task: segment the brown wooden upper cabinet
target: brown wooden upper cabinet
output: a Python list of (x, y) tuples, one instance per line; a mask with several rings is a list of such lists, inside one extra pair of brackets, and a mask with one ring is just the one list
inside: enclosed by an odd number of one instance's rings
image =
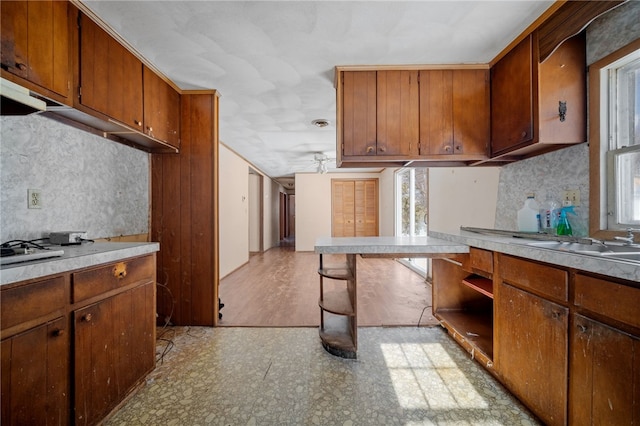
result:
[(463, 156), (470, 160), (486, 159), (488, 155), (489, 133), (489, 69), (449, 69), (447, 70), (422, 70), (419, 75), (420, 95), (420, 132), (419, 155), (429, 157), (445, 155)]
[(461, 161), (482, 160), (488, 158), (489, 130), (489, 69), (424, 69), (342, 70), (338, 68), (337, 98), (338, 102), (338, 163), (350, 167), (370, 163), (399, 166), (408, 161)]
[(71, 105), (71, 75), (70, 71), (69, 4), (64, 1), (0, 1), (0, 24), (1, 40), (0, 57), (2, 76), (44, 96), (65, 104)]
[(89, 18), (81, 13), (80, 18), (80, 87), (78, 100), (79, 104), (109, 117), (137, 131), (143, 132), (143, 77), (142, 62)]
[(367, 157), (371, 161), (383, 160), (388, 157), (398, 156), (402, 158), (407, 157), (417, 150), (418, 134), (418, 71), (354, 71), (342, 73), (342, 94), (343, 106), (342, 110), (343, 160), (353, 157)]
[(151, 137), (164, 141), (177, 148), (180, 146), (179, 130), (180, 122), (180, 94), (159, 76), (144, 65), (144, 133)]
[(543, 63), (539, 62), (538, 32), (532, 32), (492, 67), (491, 72), (491, 157), (510, 157), (514, 159), (522, 158), (586, 141), (586, 81), (585, 42), (584, 33), (575, 36), (561, 44)]
[(179, 147), (180, 95), (175, 89), (154, 72), (148, 68), (133, 54), (87, 16), (80, 14), (80, 66), (78, 98), (75, 107), (80, 110), (124, 125), (130, 129), (177, 148)]

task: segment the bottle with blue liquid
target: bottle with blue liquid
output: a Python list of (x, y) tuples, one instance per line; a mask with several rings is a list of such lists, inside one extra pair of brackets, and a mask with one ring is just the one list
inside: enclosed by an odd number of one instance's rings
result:
[(567, 214), (568, 213), (575, 215), (574, 206), (566, 206), (561, 208), (560, 215), (556, 230), (556, 235), (561, 235), (572, 236), (572, 228), (568, 219)]

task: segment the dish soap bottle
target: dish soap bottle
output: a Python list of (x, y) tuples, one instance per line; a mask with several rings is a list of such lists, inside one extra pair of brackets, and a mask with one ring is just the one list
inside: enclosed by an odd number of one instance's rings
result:
[(560, 209), (560, 216), (556, 230), (557, 235), (563, 235), (572, 236), (572, 229), (569, 221), (566, 214), (568, 212), (576, 215), (575, 211), (573, 206), (567, 206)]
[(559, 215), (560, 204), (553, 197), (551, 193), (547, 193), (545, 200), (542, 204), (540, 210), (540, 231), (544, 233), (550, 234), (554, 233), (557, 227)]
[(523, 207), (517, 212), (517, 225), (518, 231), (525, 232), (538, 232), (539, 228), (539, 207), (533, 196), (528, 196), (525, 202)]

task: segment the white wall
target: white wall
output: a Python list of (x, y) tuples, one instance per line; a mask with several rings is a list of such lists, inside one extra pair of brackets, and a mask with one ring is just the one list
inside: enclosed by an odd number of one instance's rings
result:
[(492, 167), (438, 168), (429, 168), (429, 231), (455, 232), (459, 230), (460, 226), (467, 226), (493, 228), (495, 223), (496, 207), (500, 169)]
[[(296, 213), (296, 251), (313, 251), (317, 237), (331, 236), (331, 178), (348, 179), (380, 178), (380, 173), (331, 173), (325, 174), (309, 173), (295, 174), (296, 199), (295, 203)], [(380, 193), (379, 202), (383, 199), (379, 181), (379, 189)], [(393, 204), (383, 207), (393, 209)], [(380, 217), (382, 217), (382, 208), (380, 208)]]
[(249, 258), (249, 238), (248, 197), (249, 164), (225, 146), (220, 143), (219, 154), (219, 174), (220, 178), (219, 199), (220, 257), (220, 274), (221, 278), (248, 262)]
[[(220, 186), (219, 190), (220, 264), (220, 278), (224, 277), (248, 262), (250, 251), (258, 251), (259, 234), (250, 237), (250, 230), (260, 230), (259, 218), (263, 216), (263, 251), (277, 245), (279, 241), (279, 192), (284, 192), (284, 188), (266, 176), (259, 174), (250, 174), (249, 170), (254, 168), (250, 163), (221, 143), (220, 145), (219, 166)], [(260, 180), (262, 175), (263, 189), (263, 212), (259, 212)], [(253, 239), (253, 245), (249, 244)]]

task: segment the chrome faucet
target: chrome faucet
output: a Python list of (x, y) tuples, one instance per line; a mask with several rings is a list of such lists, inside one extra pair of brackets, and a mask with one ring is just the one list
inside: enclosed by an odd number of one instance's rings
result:
[(634, 233), (640, 233), (640, 229), (628, 228), (626, 229), (627, 233), (626, 237), (615, 236), (614, 238), (617, 240), (624, 241), (624, 245), (630, 245), (634, 244)]

